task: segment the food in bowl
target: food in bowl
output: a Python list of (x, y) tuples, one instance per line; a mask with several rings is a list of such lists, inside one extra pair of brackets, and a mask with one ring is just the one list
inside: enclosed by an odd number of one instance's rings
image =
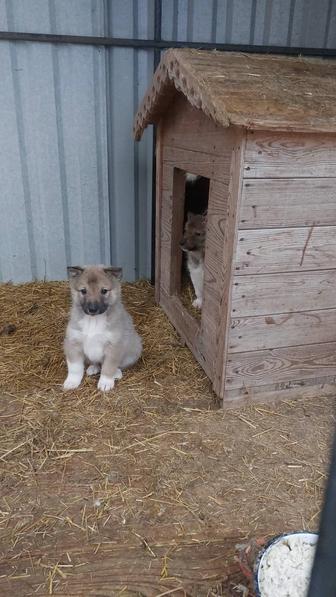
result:
[(258, 597), (306, 597), (308, 590), (318, 536), (312, 533), (300, 532), (283, 535), (273, 540), (267, 547), (260, 558), (256, 575), (256, 590)]

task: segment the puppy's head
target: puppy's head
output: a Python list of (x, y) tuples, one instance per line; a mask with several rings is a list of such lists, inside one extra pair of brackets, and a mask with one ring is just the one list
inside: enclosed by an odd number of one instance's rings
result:
[(122, 274), (122, 268), (98, 266), (91, 266), (83, 267), (73, 266), (67, 268), (73, 302), (82, 309), (85, 314), (93, 316), (104, 313), (109, 307), (114, 305), (119, 300), (121, 291), (120, 285), (120, 281)]
[(185, 225), (183, 238), (180, 243), (181, 250), (188, 252), (199, 251), (205, 248), (206, 227), (206, 222), (207, 218), (206, 213), (202, 214), (196, 214), (189, 212), (187, 218)]

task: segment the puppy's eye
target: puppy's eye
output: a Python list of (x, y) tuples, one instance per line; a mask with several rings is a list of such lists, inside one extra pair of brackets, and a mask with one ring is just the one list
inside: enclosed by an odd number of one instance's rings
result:
[(87, 291), (86, 288), (81, 288), (80, 291), (81, 294), (84, 295), (88, 292)]
[(104, 296), (105, 295), (107, 294), (108, 290), (109, 289), (103, 288), (102, 287), (101, 292)]
[(195, 235), (197, 236), (201, 236), (201, 233), (200, 232), (196, 232)]

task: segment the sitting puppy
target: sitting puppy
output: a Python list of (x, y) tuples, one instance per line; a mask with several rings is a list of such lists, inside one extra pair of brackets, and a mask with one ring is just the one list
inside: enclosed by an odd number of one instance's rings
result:
[(121, 379), (122, 375), (121, 369), (133, 365), (140, 357), (142, 350), (142, 343), (140, 337), (136, 332), (131, 318), (123, 306), (121, 299), (121, 269), (112, 267), (96, 266), (86, 267), (69, 267), (68, 270), (72, 300), (72, 305), (64, 343), (64, 347), (68, 370), (68, 374), (63, 386), (64, 390), (77, 388), (81, 383), (84, 372), (84, 361), (91, 363), (86, 371), (88, 375), (94, 375), (100, 372), (98, 388), (103, 391), (108, 391), (113, 388), (116, 379)]
[(202, 308), (203, 290), (204, 266), (205, 243), (206, 233), (206, 224), (207, 218), (206, 213), (202, 214), (195, 214), (188, 211), (183, 238), (180, 244), (181, 249), (187, 253), (187, 265), (192, 283), (195, 291), (196, 297), (192, 304), (195, 308)]

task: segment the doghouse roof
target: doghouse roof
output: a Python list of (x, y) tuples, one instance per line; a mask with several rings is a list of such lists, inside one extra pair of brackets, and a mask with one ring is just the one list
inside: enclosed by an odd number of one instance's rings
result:
[(139, 140), (148, 124), (157, 123), (177, 93), (181, 91), (192, 105), (200, 109), (210, 118), (222, 126), (236, 125), (252, 129), (276, 130), (310, 132), (336, 132), (336, 61), (303, 57), (291, 57), (182, 49), (169, 49), (163, 56), (136, 116), (134, 128), (135, 139)]

